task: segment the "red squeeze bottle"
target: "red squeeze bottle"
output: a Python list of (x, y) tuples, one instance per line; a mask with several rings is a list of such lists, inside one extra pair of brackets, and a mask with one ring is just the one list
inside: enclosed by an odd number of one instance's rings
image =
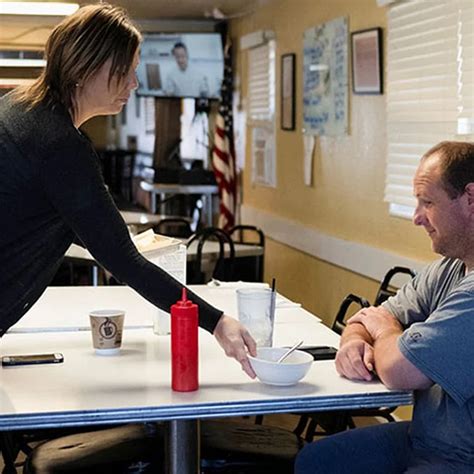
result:
[(171, 306), (171, 354), (172, 390), (184, 392), (198, 390), (198, 306), (187, 299), (186, 287), (182, 289), (182, 299)]

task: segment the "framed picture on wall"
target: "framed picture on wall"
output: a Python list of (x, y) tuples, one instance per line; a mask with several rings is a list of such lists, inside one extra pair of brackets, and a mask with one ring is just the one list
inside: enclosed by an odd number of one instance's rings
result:
[(281, 128), (284, 130), (295, 130), (295, 60), (296, 56), (293, 52), (288, 54), (282, 55), (281, 60)]
[(383, 94), (383, 72), (382, 35), (382, 29), (378, 27), (370, 29), (358, 31), (351, 33), (352, 57), (352, 76), (353, 92), (356, 94)]

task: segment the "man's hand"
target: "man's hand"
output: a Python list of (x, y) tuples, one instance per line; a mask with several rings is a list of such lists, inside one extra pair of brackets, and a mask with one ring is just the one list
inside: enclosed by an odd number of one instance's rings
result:
[(357, 380), (366, 380), (368, 381), (373, 379), (374, 360), (373, 341), (370, 335), (362, 324), (353, 324), (346, 327), (342, 335), (340, 343), (340, 347), (336, 357), (336, 368), (339, 374), (350, 379)]
[(220, 319), (213, 333), (217, 340), (224, 350), (226, 355), (234, 358), (241, 364), (242, 368), (251, 378), (255, 378), (256, 375), (251, 366), (247, 356), (247, 350), (252, 356), (256, 356), (256, 343), (246, 328), (233, 318), (224, 314)]
[(355, 337), (343, 342), (337, 354), (335, 362), (338, 373), (343, 376), (352, 380), (364, 380), (369, 381), (373, 379), (374, 359), (374, 351), (372, 346), (363, 339)]
[(348, 326), (358, 323), (361, 323), (375, 342), (383, 333), (388, 332), (402, 333), (403, 329), (399, 321), (387, 310), (381, 306), (375, 307), (371, 306), (371, 307), (362, 309), (353, 316), (346, 322)]

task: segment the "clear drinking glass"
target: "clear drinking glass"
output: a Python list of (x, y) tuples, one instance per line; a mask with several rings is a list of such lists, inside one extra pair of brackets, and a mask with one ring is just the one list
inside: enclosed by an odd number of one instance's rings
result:
[(236, 289), (237, 297), (238, 317), (240, 322), (247, 328), (259, 347), (271, 347), (273, 342), (274, 315), (272, 309), (272, 291), (268, 288), (260, 288), (258, 289)]

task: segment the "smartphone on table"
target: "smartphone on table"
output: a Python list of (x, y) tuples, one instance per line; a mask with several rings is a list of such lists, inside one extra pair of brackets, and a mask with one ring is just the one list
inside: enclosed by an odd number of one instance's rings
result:
[(2, 366), (6, 367), (15, 366), (25, 365), (48, 364), (61, 363), (65, 360), (61, 353), (46, 353), (44, 354), (15, 355), (7, 355), (2, 357)]
[(330, 346), (303, 346), (299, 348), (299, 350), (306, 352), (312, 355), (315, 360), (328, 360), (335, 359), (337, 352), (337, 348)]

